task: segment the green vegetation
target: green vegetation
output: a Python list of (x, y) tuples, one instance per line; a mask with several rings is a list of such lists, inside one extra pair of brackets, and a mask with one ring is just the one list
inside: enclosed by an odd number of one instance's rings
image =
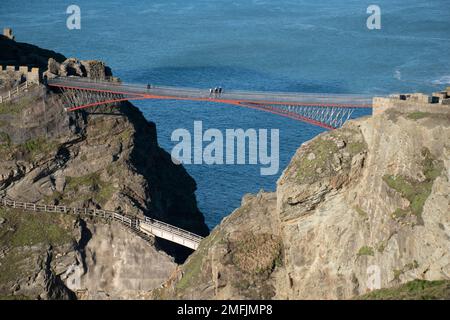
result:
[(428, 149), (423, 148), (421, 152), (423, 159), (422, 163), (423, 173), (425, 177), (425, 181), (416, 181), (400, 175), (395, 176), (391, 175), (385, 175), (383, 179), (389, 187), (397, 191), (405, 198), (409, 200), (410, 206), (406, 209), (396, 209), (392, 215), (395, 219), (399, 219), (405, 217), (409, 214), (414, 214), (420, 220), (425, 202), (430, 194), (434, 181), (440, 174), (443, 168), (442, 163), (436, 161), (433, 157)]
[(203, 255), (196, 252), (190, 258), (184, 269), (185, 272), (184, 272), (183, 276), (177, 284), (175, 288), (183, 290), (190, 287), (201, 272), (201, 267), (203, 263)]
[[(339, 151), (335, 142), (330, 140), (326, 140), (322, 138), (318, 138), (311, 142), (308, 153), (304, 155), (301, 160), (298, 164), (298, 169), (297, 174), (302, 183), (305, 182), (312, 182), (317, 179), (318, 175), (319, 175), (317, 171), (320, 168), (324, 173), (328, 171), (333, 159), (333, 154)], [(308, 154), (313, 153), (315, 157), (312, 159), (308, 159)]]
[(413, 112), (408, 114), (407, 117), (412, 120), (417, 120), (430, 116), (431, 114), (427, 112), (423, 112), (417, 111), (418, 112)]
[(398, 208), (392, 213), (392, 217), (395, 219), (399, 219), (404, 218), (411, 212), (409, 210), (405, 210), (400, 208)]
[(415, 269), (419, 267), (419, 266), (418, 262), (415, 259), (414, 261), (405, 265), (404, 265), (402, 269), (397, 269), (393, 270), (395, 280), (400, 280), (400, 276), (406, 272)]
[(357, 141), (353, 141), (355, 142), (350, 142), (347, 146), (347, 150), (352, 154), (357, 154), (363, 151), (367, 148), (367, 146), (365, 142)]
[(357, 206), (354, 207), (354, 208), (356, 212), (357, 212), (359, 216), (363, 218), (367, 218), (368, 216), (367, 212), (362, 209), (361, 207)]
[(387, 242), (386, 241), (382, 241), (378, 244), (377, 249), (377, 250), (379, 253), (383, 253), (387, 245)]
[(37, 156), (51, 156), (51, 152), (55, 153), (59, 144), (55, 141), (48, 140), (43, 137), (36, 138), (17, 145), (13, 144), (8, 134), (0, 132), (0, 157), (4, 158), (6, 156), (10, 157), (15, 154), (21, 154), (21, 156), (30, 161), (31, 161), (37, 158)]
[(68, 215), (53, 213), (32, 213), (16, 210), (0, 208), (0, 217), (5, 220), (0, 229), (0, 248), (6, 249), (6, 255), (1, 259), (0, 270), (0, 284), (6, 284), (11, 281), (29, 276), (30, 268), (34, 268), (35, 263), (31, 259), (36, 249), (29, 248), (41, 248), (37, 250), (45, 250), (49, 245), (56, 246), (62, 245), (72, 241), (71, 233), (73, 222), (73, 218)]
[(215, 229), (206, 239), (201, 242), (198, 248), (189, 258), (185, 264), (183, 268), (184, 273), (182, 278), (177, 282), (176, 289), (179, 290), (184, 290), (188, 288), (200, 277), (203, 263), (203, 259), (207, 256), (209, 248), (218, 242), (222, 241), (222, 237), (220, 233)]
[(404, 273), (403, 269), (395, 269), (393, 270), (394, 276), (394, 280), (398, 280), (396, 281), (400, 280), (400, 276)]
[(443, 299), (447, 300), (450, 299), (450, 280), (435, 281), (414, 280), (402, 285), (392, 288), (376, 290), (356, 298), (356, 299), (369, 300), (438, 300)]
[(130, 139), (134, 133), (134, 132), (131, 128), (127, 128), (129, 129), (126, 129), (119, 134), (118, 137), (121, 141), (126, 141), (130, 140)]
[(42, 243), (55, 245), (59, 245), (65, 243), (71, 239), (66, 232), (72, 222), (69, 216), (63, 216), (59, 214), (49, 213), (24, 213), (18, 210), (16, 211), (4, 209), (0, 209), (0, 217), (5, 218), (10, 229), (3, 227), (0, 230), (0, 246), (15, 247), (33, 245)]
[(364, 246), (360, 248), (357, 254), (358, 257), (363, 256), (374, 256), (374, 249), (372, 247), (368, 246)]
[(10, 136), (6, 133), (4, 132), (0, 132), (0, 148), (3, 147), (9, 148), (11, 145), (11, 140)]
[[(349, 169), (351, 165), (351, 157), (363, 151), (367, 149), (367, 145), (358, 130), (345, 128), (334, 131), (324, 136), (321, 136), (311, 141), (304, 149), (304, 153), (297, 162), (297, 176), (300, 183), (311, 183), (322, 177), (330, 176), (335, 174), (335, 168), (339, 166), (343, 169)], [(340, 163), (336, 163), (336, 156), (338, 156)], [(342, 147), (337, 145), (342, 141)], [(350, 157), (343, 156), (347, 153)]]
[(21, 97), (21, 98), (13, 102), (9, 101), (1, 103), (0, 106), (0, 114), (17, 114), (21, 112), (26, 108), (30, 106), (36, 100), (32, 97)]
[(33, 157), (36, 155), (44, 153), (48, 153), (56, 150), (57, 146), (56, 142), (49, 141), (46, 139), (41, 137), (36, 139), (30, 140), (21, 145), (22, 148), (29, 154)]
[(96, 172), (80, 177), (66, 177), (66, 185), (63, 193), (55, 191), (52, 196), (45, 198), (46, 202), (53, 202), (69, 204), (73, 201), (76, 195), (76, 200), (81, 200), (86, 201), (92, 199), (100, 205), (104, 205), (112, 196), (116, 190), (113, 185), (109, 182), (102, 181), (98, 172)]
[(269, 234), (258, 234), (248, 233), (243, 235), (235, 242), (231, 244), (231, 251), (233, 264), (238, 267), (242, 271), (251, 274), (256, 274), (269, 273), (278, 265), (282, 265), (282, 246), (280, 240)]

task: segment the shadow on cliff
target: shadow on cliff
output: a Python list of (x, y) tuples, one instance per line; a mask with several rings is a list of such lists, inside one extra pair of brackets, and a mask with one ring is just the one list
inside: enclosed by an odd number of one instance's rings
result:
[[(158, 146), (156, 124), (146, 120), (138, 108), (125, 101), (119, 109), (132, 124), (136, 131), (134, 139), (135, 146), (130, 156), (130, 163), (138, 173), (145, 177), (147, 184), (147, 210), (142, 208), (146, 215), (171, 224), (199, 235), (204, 236), (209, 235), (209, 230), (205, 222), (204, 217), (198, 208), (195, 193), (197, 186), (195, 181), (187, 172), (183, 166), (174, 164), (169, 153)], [(156, 246), (174, 257), (177, 263), (183, 262), (193, 251), (164, 240), (157, 239)]]

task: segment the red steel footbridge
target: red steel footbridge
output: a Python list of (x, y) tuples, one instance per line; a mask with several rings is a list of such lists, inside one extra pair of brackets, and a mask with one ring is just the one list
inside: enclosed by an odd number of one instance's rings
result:
[(73, 111), (125, 101), (154, 99), (155, 100), (169, 100), (202, 101), (218, 103), (254, 109), (301, 121), (329, 129), (334, 129), (341, 126), (351, 117), (354, 110), (372, 108), (372, 96), (352, 94), (323, 94), (301, 93), (268, 92), (225, 90), (219, 93), (209, 89), (201, 89), (182, 87), (155, 86), (132, 84), (117, 82), (92, 80), (87, 78), (73, 77), (59, 77), (47, 81), (48, 87), (57, 88), (63, 93), (67, 104), (66, 111)]

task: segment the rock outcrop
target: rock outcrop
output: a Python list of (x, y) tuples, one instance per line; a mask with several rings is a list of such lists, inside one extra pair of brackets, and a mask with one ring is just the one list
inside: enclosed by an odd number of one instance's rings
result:
[(391, 109), (381, 114), (348, 122), (343, 128), (322, 134), (301, 146), (278, 181), (276, 194), (262, 192), (255, 196), (245, 196), (242, 206), (225, 219), (201, 244), (199, 248), (165, 285), (164, 289), (154, 291), (155, 298), (234, 299), (256, 298), (271, 299), (346, 299), (364, 294), (377, 287), (390, 288), (415, 280), (450, 280), (450, 227), (449, 200), (450, 110), (440, 107), (433, 110), (430, 106), (431, 111)]
[(79, 60), (75, 58), (69, 58), (60, 63), (51, 57), (48, 61), (47, 71), (43, 73), (49, 80), (58, 76), (64, 76), (62, 77), (71, 76), (86, 77), (91, 79), (100, 80), (107, 80), (105, 79), (117, 80), (113, 78), (111, 79), (112, 75), (110, 68), (105, 65), (104, 62), (96, 60)]
[[(13, 199), (35, 203), (68, 205), (73, 207), (98, 208), (125, 212), (130, 215), (150, 216), (205, 236), (209, 231), (197, 206), (195, 196), (196, 184), (183, 167), (173, 163), (169, 154), (158, 146), (155, 124), (147, 121), (136, 107), (126, 102), (114, 105), (100, 106), (89, 110), (67, 113), (64, 109), (64, 99), (59, 91), (51, 91), (42, 85), (31, 88), (25, 96), (0, 105), (0, 188), (2, 195)], [(100, 222), (80, 220), (79, 225), (84, 226), (83, 237), (71, 229), (64, 229), (71, 239), (66, 247), (60, 250), (60, 244), (43, 237), (40, 242), (43, 249), (36, 252), (29, 268), (24, 271), (27, 275), (26, 285), (12, 275), (0, 290), (0, 295), (11, 295), (37, 298), (73, 298), (76, 294), (81, 298), (126, 298), (135, 297), (159, 286), (175, 268), (174, 259), (182, 261), (191, 251), (161, 240), (150, 244), (115, 225), (104, 225)], [(17, 52), (19, 58), (27, 57), (28, 48), (39, 57), (36, 61), (47, 58), (46, 65), (50, 68), (45, 74), (83, 76), (99, 79), (110, 78), (111, 72), (101, 61), (80, 61), (63, 57), (52, 52), (2, 39), (0, 52)], [(14, 263), (15, 256), (8, 253), (25, 250), (22, 245), (10, 246), (6, 243), (0, 269)], [(17, 229), (13, 226), (5, 233), (13, 237)], [(53, 265), (49, 270), (57, 270), (55, 274), (45, 271), (47, 265)], [(56, 255), (65, 257), (63, 263), (56, 260)], [(34, 277), (43, 270), (43, 277)], [(33, 290), (18, 289), (33, 286)], [(17, 226), (27, 222), (22, 220)]]
[(84, 220), (70, 215), (46, 213), (33, 213), (1, 208), (0, 215), (3, 222), (0, 226), (0, 298), (53, 299), (138, 299), (149, 291), (160, 286), (176, 268), (173, 258), (162, 252), (156, 250), (152, 244), (145, 241), (117, 224), (108, 224), (92, 220)]
[(40, 48), (34, 45), (26, 43), (17, 42), (3, 35), (0, 35), (0, 64), (4, 65), (38, 67), (44, 70), (47, 66), (49, 58), (53, 58), (58, 62), (62, 62), (66, 59), (63, 55), (50, 50)]

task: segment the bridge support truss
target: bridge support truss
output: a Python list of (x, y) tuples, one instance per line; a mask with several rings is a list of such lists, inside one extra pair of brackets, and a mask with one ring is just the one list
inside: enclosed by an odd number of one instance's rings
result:
[(74, 111), (91, 107), (116, 103), (131, 100), (136, 100), (142, 97), (128, 96), (120, 93), (116, 93), (107, 91), (96, 91), (80, 89), (64, 88), (61, 87), (60, 90), (65, 101), (67, 111)]
[(371, 108), (371, 105), (360, 103), (346, 104), (341, 101), (334, 103), (332, 99), (328, 98), (326, 103), (292, 102), (255, 102), (246, 100), (207, 96), (194, 96), (158, 94), (149, 88), (145, 89), (138, 87), (127, 87), (127, 85), (105, 83), (75, 82), (74, 86), (69, 82), (64, 81), (50, 84), (50, 86), (58, 88), (65, 99), (67, 111), (74, 111), (102, 105), (109, 105), (130, 100), (143, 100), (147, 99), (164, 100), (205, 101), (232, 105), (260, 110), (296, 120), (312, 124), (330, 130), (341, 127), (352, 115), (355, 109), (362, 108)]
[(272, 113), (296, 120), (302, 121), (328, 129), (334, 129), (342, 126), (352, 115), (355, 109), (354, 107), (338, 106), (329, 105), (325, 106), (316, 105), (312, 106), (290, 105), (282, 105), (278, 104), (274, 105), (270, 105), (248, 103), (242, 104), (242, 106)]

